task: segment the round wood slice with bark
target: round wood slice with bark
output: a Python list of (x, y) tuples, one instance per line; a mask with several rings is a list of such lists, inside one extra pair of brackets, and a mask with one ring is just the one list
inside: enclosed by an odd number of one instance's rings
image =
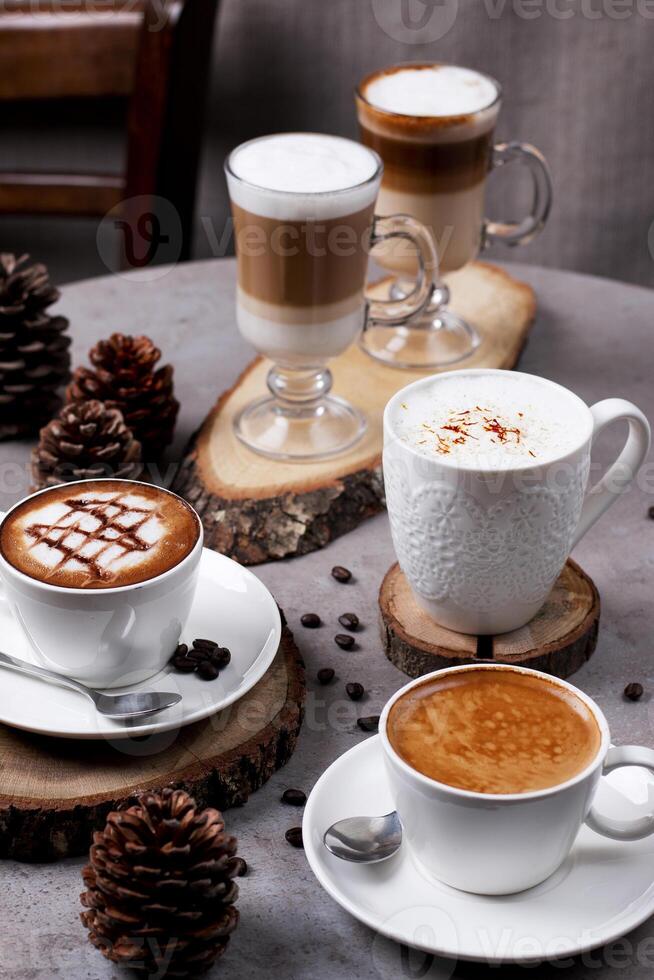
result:
[(169, 786), (186, 790), (202, 806), (212, 806), (221, 810), (244, 803), (293, 753), (302, 720), (305, 691), (304, 665), (289, 628), (284, 626), (280, 647), (271, 667), (257, 685), (240, 700), (212, 717), (172, 732), (112, 741), (90, 741), (47, 738), (0, 725), (0, 857), (28, 861), (49, 861), (87, 852), (94, 830), (102, 828), (108, 812), (133, 803), (137, 793)]
[[(238, 378), (233, 388), (222, 395), (189, 446), (172, 488), (195, 506), (204, 524), (206, 545), (249, 565), (298, 555), (319, 549), (336, 537), (347, 532), (385, 507), (381, 472), (382, 416), (385, 404), (396, 391), (426, 373), (391, 368), (367, 356), (356, 344), (329, 364), (334, 377), (334, 393), (359, 406), (367, 415), (368, 429), (362, 440), (352, 449), (338, 457), (314, 463), (273, 462), (248, 450), (234, 436), (233, 419), (242, 407), (265, 392), (269, 363), (259, 357)], [(465, 361), (466, 367), (514, 368), (517, 363), (536, 312), (533, 290), (496, 267), (483, 263), (473, 263), (448, 277), (454, 309), (476, 325), (483, 339), (480, 347)], [(381, 293), (388, 286), (382, 281), (376, 288)]]
[(391, 566), (384, 579), (379, 594), (381, 637), (386, 656), (393, 664), (410, 677), (418, 677), (437, 669), (471, 663), (492, 662), (519, 665), (543, 671), (562, 678), (568, 677), (583, 666), (595, 650), (600, 616), (600, 598), (592, 579), (570, 558), (559, 576), (544, 606), (533, 620), (519, 630), (495, 636), (477, 636), (457, 633), (437, 624), (417, 604), (407, 580), (397, 563)]

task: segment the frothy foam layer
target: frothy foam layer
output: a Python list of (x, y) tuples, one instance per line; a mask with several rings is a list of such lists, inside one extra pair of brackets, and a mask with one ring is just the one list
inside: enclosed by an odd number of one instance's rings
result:
[(111, 588), (148, 580), (174, 566), (190, 552), (197, 541), (199, 530), (195, 515), (181, 500), (154, 487), (119, 481), (88, 481), (87, 483), (59, 487), (28, 500), (14, 511), (4, 523), (0, 535), (0, 547), (5, 558), (20, 571), (49, 584), (75, 588)]
[(379, 74), (366, 84), (363, 93), (366, 99), (377, 108), (389, 112), (411, 116), (430, 117), (461, 116), (477, 112), (491, 105), (497, 97), (498, 91), (496, 85), (488, 78), (470, 69), (447, 65), (436, 65), (422, 68), (402, 68), (386, 73)]
[(548, 462), (573, 450), (587, 434), (588, 421), (577, 399), (563, 390), (537, 380), (508, 372), (496, 375), (452, 373), (406, 393), (405, 399), (394, 404), (391, 414), (391, 425), (399, 438), (424, 456), (465, 466), (494, 470)]
[(366, 147), (345, 138), (311, 133), (287, 133), (268, 136), (248, 142), (235, 149), (230, 156), (227, 177), (231, 199), (240, 207), (262, 216), (292, 220), (335, 217), (359, 211), (375, 200), (379, 182), (365, 183), (374, 177), (379, 167), (378, 157)]
[(387, 730), (389, 739), (397, 752), (414, 769), (439, 782), (468, 791), (492, 794), (521, 793), (545, 789), (564, 783), (584, 770), (596, 757), (601, 745), (601, 733), (591, 709), (572, 692), (553, 682), (516, 671), (479, 669), (451, 673), (420, 684), (406, 692), (390, 709)]

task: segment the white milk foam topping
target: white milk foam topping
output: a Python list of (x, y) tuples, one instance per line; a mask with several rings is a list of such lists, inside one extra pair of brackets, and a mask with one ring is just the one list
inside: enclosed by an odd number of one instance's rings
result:
[(367, 85), (364, 92), (365, 98), (374, 106), (385, 111), (412, 116), (439, 117), (463, 115), (480, 111), (493, 103), (498, 93), (497, 87), (491, 80), (469, 69), (455, 66), (445, 65), (418, 69), (407, 68), (375, 77)]
[(157, 514), (156, 502), (134, 492), (92, 492), (79, 490), (66, 501), (50, 501), (45, 494), (43, 506), (29, 509), (21, 521), (22, 544), (25, 552), (29, 552), (31, 560), (42, 567), (47, 582), (48, 572), (61, 571), (86, 575), (93, 569), (114, 576), (152, 560), (153, 550), (168, 532)]
[(519, 376), (468, 375), (458, 378), (454, 374), (408, 392), (404, 401), (396, 403), (392, 418), (393, 428), (399, 438), (426, 457), (466, 467), (493, 470), (549, 462), (571, 451), (582, 442), (589, 425), (578, 402), (564, 392)]
[(307, 217), (328, 218), (353, 213), (369, 205), (376, 197), (378, 182), (367, 183), (376, 173), (379, 163), (377, 156), (363, 145), (341, 137), (310, 133), (286, 133), (256, 139), (237, 147), (230, 156), (229, 163), (233, 174), (246, 184), (233, 179), (229, 172), (227, 176), (231, 199), (239, 206), (261, 216), (300, 221)]

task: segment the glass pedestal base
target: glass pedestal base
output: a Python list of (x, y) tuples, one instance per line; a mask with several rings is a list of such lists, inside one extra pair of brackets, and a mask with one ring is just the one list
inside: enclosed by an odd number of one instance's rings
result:
[(343, 453), (357, 443), (366, 430), (366, 418), (360, 411), (341, 399), (333, 396), (324, 396), (311, 405), (295, 406), (282, 405), (276, 397), (264, 397), (247, 405), (234, 419), (235, 432), (240, 441), (256, 453), (278, 460), (305, 462), (321, 460)]
[[(448, 287), (441, 283), (435, 290), (431, 302), (404, 326), (391, 327), (375, 322), (368, 323), (360, 342), (363, 350), (372, 357), (392, 367), (419, 370), (452, 365), (470, 356), (480, 345), (481, 337), (474, 327), (447, 307), (449, 292)], [(392, 284), (388, 293), (393, 300), (410, 294), (412, 284), (399, 281)]]

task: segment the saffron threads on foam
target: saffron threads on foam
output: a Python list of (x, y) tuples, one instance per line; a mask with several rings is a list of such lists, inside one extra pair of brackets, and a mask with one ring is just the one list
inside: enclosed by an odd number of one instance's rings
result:
[[(508, 420), (502, 421), (501, 417), (493, 415), (490, 409), (475, 404), (474, 408), (450, 413), (443, 424), (421, 422), (421, 428), (435, 439), (433, 449), (440, 455), (449, 455), (454, 447), (466, 445), (470, 439), (479, 442), (480, 436), (471, 430), (478, 426), (484, 432), (489, 434), (490, 442), (496, 445), (520, 445), (523, 439), (523, 431), (519, 426), (510, 424)], [(527, 453), (535, 459), (536, 454), (530, 448)], [(419, 445), (427, 444), (429, 439), (421, 439)], [(518, 411), (517, 416), (522, 420), (524, 413)]]

